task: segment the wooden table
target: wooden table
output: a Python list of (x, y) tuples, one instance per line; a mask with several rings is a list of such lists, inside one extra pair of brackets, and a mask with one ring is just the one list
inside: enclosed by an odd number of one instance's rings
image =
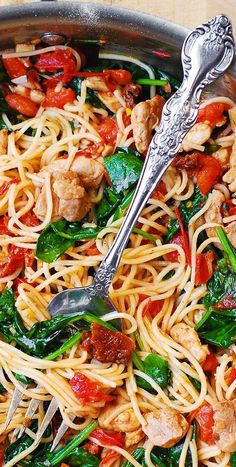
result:
[[(89, 0), (95, 3), (100, 3), (113, 6), (127, 8), (146, 12), (152, 15), (157, 15), (188, 27), (194, 27), (214, 15), (220, 13), (224, 13), (229, 15), (233, 23), (236, 36), (236, 0)], [(0, 5), (5, 5), (27, 3), (29, 0), (0, 0)], [(86, 0), (79, 0), (82, 3)]]

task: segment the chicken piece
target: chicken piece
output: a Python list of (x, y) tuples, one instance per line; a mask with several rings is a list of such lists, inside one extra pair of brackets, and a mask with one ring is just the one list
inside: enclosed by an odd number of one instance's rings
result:
[[(37, 199), (35, 206), (33, 210), (37, 217), (42, 221), (43, 221), (46, 215), (47, 211), (47, 207), (46, 190), (45, 186), (43, 186), (41, 191)], [(59, 220), (60, 220), (59, 211), (59, 200), (56, 194), (52, 192), (52, 205), (53, 207), (51, 219), (52, 222)]]
[(79, 199), (84, 197), (85, 191), (84, 187), (81, 186), (81, 182), (79, 177), (76, 173), (72, 171), (69, 171), (64, 173), (60, 173), (55, 176), (55, 180), (53, 184), (53, 190), (59, 198), (61, 198), (64, 200)]
[(210, 353), (207, 345), (202, 345), (198, 335), (195, 329), (186, 324), (182, 322), (175, 325), (173, 327), (170, 331), (171, 336), (176, 342), (180, 344), (190, 352), (196, 359), (200, 363), (205, 362), (206, 356)]
[(235, 248), (236, 248), (236, 221), (234, 221), (230, 223), (225, 227), (225, 231), (230, 241)]
[(229, 153), (227, 148), (221, 148), (212, 154), (212, 155), (221, 165), (224, 170), (228, 168), (229, 164)]
[(0, 130), (0, 155), (2, 155), (6, 154), (8, 145), (8, 133), (7, 129), (4, 129)]
[(35, 50), (35, 45), (30, 43), (24, 42), (26, 43), (20, 43), (16, 44), (16, 51), (17, 53), (22, 52), (20, 53), (26, 52), (30, 52)]
[(213, 435), (217, 445), (223, 452), (234, 452), (236, 449), (236, 399), (221, 402), (217, 402), (213, 407), (214, 413), (213, 417), (214, 421), (213, 431)]
[(126, 432), (125, 437), (125, 447), (128, 448), (131, 446), (138, 444), (144, 437), (145, 435), (142, 429), (140, 428), (136, 430), (131, 432)]
[(102, 77), (98, 77), (94, 76), (86, 79), (86, 86), (91, 89), (98, 91), (102, 91), (106, 92), (110, 90), (109, 89), (106, 84), (106, 83)]
[(212, 129), (211, 128), (207, 123), (196, 123), (189, 131), (184, 138), (182, 144), (182, 150), (188, 152), (193, 149), (195, 149), (199, 150), (199, 146), (201, 146), (210, 138)]
[[(79, 156), (81, 157), (75, 158), (70, 168), (70, 170), (76, 173), (79, 177), (82, 185), (86, 188), (97, 188), (100, 184), (102, 180), (104, 173), (104, 166), (98, 160), (90, 159), (84, 156)], [(58, 159), (53, 162), (47, 166), (43, 168), (41, 172), (45, 172), (45, 171), (49, 172), (53, 174), (61, 172), (65, 172), (66, 168), (67, 161), (63, 159)]]
[[(212, 202), (208, 209), (205, 213), (204, 216), (206, 224), (207, 223), (215, 223), (222, 224), (223, 221), (221, 211), (221, 207), (225, 199), (224, 195), (218, 190), (213, 189), (212, 194)], [(208, 237), (215, 237), (216, 235), (215, 228), (208, 228), (206, 230)], [(219, 246), (218, 242), (216, 246)]]
[(100, 91), (97, 95), (97, 96), (99, 99), (111, 112), (116, 113), (122, 106), (113, 93), (114, 92), (108, 91)]
[(236, 192), (236, 166), (235, 166), (233, 167), (232, 167), (225, 173), (223, 177), (223, 181), (227, 183), (228, 185), (229, 190), (234, 193)]
[(139, 103), (133, 108), (131, 116), (131, 124), (132, 124), (134, 140), (138, 151), (144, 155), (147, 151), (152, 138), (152, 131), (157, 125), (160, 119), (161, 114), (165, 101), (162, 97), (157, 95), (153, 98)]
[(189, 425), (185, 417), (173, 408), (166, 407), (166, 408), (157, 409), (153, 412), (150, 412), (144, 415), (147, 425), (143, 427), (143, 431), (154, 444), (154, 445), (159, 446), (164, 448), (168, 448), (173, 446), (180, 441), (187, 432)]
[[(118, 415), (111, 421), (109, 425), (109, 429), (116, 431), (127, 432), (133, 432), (140, 428), (140, 424), (132, 408), (125, 410)], [(101, 413), (98, 420), (101, 428), (107, 429), (108, 427), (106, 422), (107, 418), (111, 416), (114, 411), (119, 407), (126, 404), (127, 402), (122, 396), (118, 396), (115, 400), (107, 404)]]
[[(88, 196), (83, 186), (81, 186), (81, 182), (79, 177), (74, 171), (69, 171), (65, 173), (56, 173), (52, 178), (52, 190), (53, 206), (52, 221), (64, 218), (70, 222), (81, 220), (87, 213), (91, 207), (91, 204)], [(35, 214), (40, 220), (44, 219), (47, 211), (46, 192), (43, 186), (34, 209)]]
[[(27, 83), (27, 87), (19, 84), (16, 86), (10, 86), (10, 87), (12, 91), (13, 92), (19, 95), (24, 96), (29, 98), (34, 102), (38, 104), (42, 104), (41, 103), (45, 98), (45, 93), (42, 91), (38, 89), (29, 89), (28, 86), (28, 81)], [(34, 84), (37, 85), (37, 83)], [(32, 87), (32, 82), (31, 85)]]

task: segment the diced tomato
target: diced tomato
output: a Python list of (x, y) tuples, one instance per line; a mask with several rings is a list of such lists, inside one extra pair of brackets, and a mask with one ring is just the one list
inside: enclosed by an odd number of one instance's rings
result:
[(182, 243), (181, 247), (182, 246), (184, 250), (186, 258), (188, 264), (191, 265), (191, 256), (189, 247), (189, 243), (187, 234), (185, 231), (183, 223), (180, 212), (177, 206), (175, 208), (175, 213), (179, 223), (182, 239), (181, 241)]
[(230, 107), (230, 105), (225, 103), (217, 102), (210, 104), (199, 110), (197, 121), (198, 122), (209, 122), (213, 129), (217, 124), (217, 123), (221, 122), (223, 117), (223, 112), (227, 111)]
[(34, 117), (36, 114), (38, 110), (38, 106), (28, 97), (19, 95), (19, 94), (14, 93), (10, 93), (5, 96), (5, 99), (9, 106), (13, 109), (25, 116), (30, 117)]
[(209, 354), (208, 354), (205, 360), (202, 364), (202, 369), (203, 367), (204, 372), (214, 372), (218, 365), (218, 360), (215, 354), (211, 353)]
[(157, 185), (156, 187), (152, 193), (151, 197), (155, 199), (157, 199), (163, 201), (165, 195), (167, 194), (167, 190), (166, 185), (163, 181), (160, 181)]
[(4, 466), (4, 457), (5, 449), (3, 445), (1, 443), (0, 446), (0, 467)]
[(195, 170), (199, 167), (199, 157), (200, 153), (196, 152), (195, 153), (183, 155), (178, 155), (173, 159), (172, 166), (176, 167), (180, 169), (184, 169), (188, 171), (188, 174), (193, 174)]
[(108, 144), (114, 146), (116, 142), (118, 130), (118, 126), (116, 121), (113, 118), (109, 117), (101, 117), (98, 130), (99, 135), (100, 135), (107, 145)]
[(92, 158), (93, 156), (97, 157), (101, 156), (101, 154), (104, 148), (104, 144), (100, 142), (100, 143), (93, 144), (87, 147), (76, 152), (75, 157), (78, 157), (83, 156), (88, 158)]
[(3, 235), (14, 236), (14, 233), (9, 230), (8, 229), (9, 216), (5, 216), (0, 216), (0, 235)]
[(206, 253), (198, 253), (196, 256), (196, 270), (195, 281), (195, 285), (201, 285), (207, 283), (210, 278), (211, 278), (213, 274), (213, 270), (214, 252), (210, 251)]
[(11, 79), (14, 79), (24, 75), (26, 75), (26, 73), (27, 69), (19, 58), (3, 58), (2, 60), (8, 74)]
[(95, 443), (91, 441), (88, 441), (82, 446), (84, 450), (85, 450), (91, 454), (97, 456), (99, 456), (101, 452), (102, 448)]
[(0, 196), (4, 194), (12, 184), (15, 184), (19, 182), (19, 179), (18, 178), (14, 178), (8, 181), (0, 187)]
[(27, 279), (23, 278), (16, 278), (13, 282), (13, 290), (15, 295), (17, 296), (19, 295), (18, 290), (19, 285), (23, 283), (31, 285), (32, 287), (36, 286), (36, 283), (34, 282), (28, 282)]
[(230, 295), (226, 295), (218, 304), (214, 305), (214, 308), (219, 309), (232, 309), (236, 308), (236, 300)]
[(26, 249), (25, 256), (25, 266), (28, 267), (32, 267), (33, 264), (35, 259), (34, 251), (31, 249)]
[(82, 339), (80, 346), (81, 349), (84, 350), (86, 350), (91, 356), (93, 353), (93, 345), (91, 341), (91, 332), (83, 332)]
[[(222, 208), (221, 209), (223, 216), (224, 217), (228, 216), (232, 216), (236, 214), (236, 205), (234, 204), (233, 203), (232, 199), (226, 199)], [(223, 206), (227, 205), (226, 206), (226, 207)]]
[[(179, 231), (177, 234), (175, 234), (169, 242), (171, 244), (176, 244), (184, 248), (183, 239), (182, 235)], [(179, 260), (179, 255), (178, 251), (175, 250), (175, 251), (165, 254), (167, 261), (174, 262), (178, 262)]]
[(195, 418), (198, 424), (198, 434), (200, 439), (205, 442), (209, 445), (211, 445), (215, 444), (215, 441), (213, 435), (213, 431), (214, 421), (213, 416), (214, 414), (212, 406), (208, 403), (206, 402), (197, 409), (188, 415), (188, 420), (190, 424)]
[(132, 352), (134, 348), (134, 344), (132, 340), (123, 333), (117, 331), (113, 331), (100, 325), (96, 323), (92, 323), (91, 327), (92, 331), (91, 341), (93, 345), (94, 349), (93, 357), (103, 363), (126, 363), (130, 360)]
[(36, 68), (41, 71), (51, 72), (55, 72), (59, 70), (64, 70), (64, 73), (71, 73), (75, 72), (76, 68), (76, 62), (72, 52), (69, 48), (64, 50), (60, 49), (55, 50), (54, 52), (44, 53), (40, 55), (35, 65)]
[(222, 172), (222, 168), (218, 160), (211, 156), (208, 156), (201, 154), (199, 161), (200, 165), (199, 169), (196, 174), (197, 182), (197, 184), (200, 190), (203, 195), (206, 195), (207, 193), (212, 187)]
[(110, 447), (114, 446), (123, 447), (124, 442), (122, 434), (119, 432), (113, 432), (108, 430), (100, 429), (96, 429), (91, 433), (90, 438), (93, 439), (97, 440), (101, 446), (106, 447)]
[(11, 275), (19, 268), (23, 267), (25, 263), (25, 255), (27, 250), (25, 248), (21, 248), (14, 245), (11, 245), (9, 248), (7, 261), (4, 265), (0, 266), (0, 278), (2, 278)]
[(25, 225), (31, 227), (38, 226), (40, 223), (39, 219), (37, 217), (32, 209), (26, 213), (22, 216), (20, 217), (20, 221)]
[(97, 382), (92, 380), (86, 376), (79, 372), (77, 372), (74, 376), (69, 382), (71, 388), (82, 405), (85, 405), (91, 403), (101, 402), (105, 402), (113, 400), (113, 397), (108, 395), (107, 390), (101, 386), (101, 384)]
[(107, 452), (105, 456), (99, 464), (99, 467), (111, 467), (114, 463), (116, 461), (120, 458), (120, 454), (116, 452), (111, 450), (107, 450)]
[(145, 306), (143, 310), (143, 316), (144, 316), (149, 313), (153, 319), (160, 311), (161, 311), (163, 306), (164, 300), (155, 300), (151, 301), (151, 299)]
[(91, 246), (86, 249), (86, 251), (85, 251), (87, 256), (93, 256), (100, 255), (101, 253), (98, 249), (95, 242)]
[(132, 75), (129, 71), (121, 69), (117, 69), (119, 70), (104, 70), (104, 75), (105, 81), (109, 90), (113, 92), (117, 87), (117, 85), (122, 85), (124, 86), (130, 83), (132, 79)]
[(234, 366), (233, 368), (232, 366), (231, 371), (226, 381), (227, 381), (228, 386), (230, 386), (236, 379), (236, 369)]
[(60, 466), (61, 467), (70, 467), (70, 465), (65, 463), (61, 463)]
[(63, 109), (65, 105), (69, 103), (73, 103), (76, 97), (75, 92), (73, 89), (67, 88), (62, 88), (59, 92), (55, 92), (55, 90), (50, 88), (48, 88), (46, 94), (46, 96), (42, 103), (43, 108), (50, 107), (54, 107)]

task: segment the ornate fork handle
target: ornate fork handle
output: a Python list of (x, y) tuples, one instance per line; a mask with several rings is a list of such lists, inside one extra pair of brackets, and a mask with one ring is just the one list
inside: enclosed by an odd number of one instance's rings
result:
[(232, 61), (234, 54), (234, 43), (231, 24), (228, 18), (223, 15), (218, 15), (206, 23), (200, 26), (187, 36), (182, 51), (182, 59), (184, 78), (181, 87), (168, 101), (164, 106), (160, 124), (151, 142), (141, 175), (132, 201), (122, 225), (111, 248), (99, 268), (95, 276), (93, 286), (93, 292), (107, 297), (107, 291), (118, 266), (124, 249), (134, 225), (157, 183), (171, 163), (172, 159), (176, 154), (184, 137), (196, 120), (198, 114), (200, 95), (203, 88), (222, 75)]

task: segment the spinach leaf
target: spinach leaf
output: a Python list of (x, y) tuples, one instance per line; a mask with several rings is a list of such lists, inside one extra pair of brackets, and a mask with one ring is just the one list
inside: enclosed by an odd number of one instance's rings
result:
[[(195, 187), (194, 193), (191, 198), (185, 201), (180, 203), (178, 207), (180, 212), (180, 213), (185, 229), (187, 229), (190, 220), (202, 207), (206, 200), (206, 197), (202, 195), (198, 187)], [(168, 232), (166, 236), (165, 242), (168, 243), (179, 230), (179, 224), (177, 219), (171, 219), (168, 224)]]
[(211, 307), (203, 316), (199, 323), (195, 327), (201, 339), (203, 339), (211, 344), (225, 348), (227, 348), (231, 345), (236, 342), (236, 309), (232, 310), (215, 310)]
[(230, 463), (231, 467), (236, 467), (236, 452), (234, 452), (230, 454)]
[(137, 156), (137, 151), (134, 151), (128, 148), (117, 148), (117, 153), (114, 154), (105, 158), (104, 161), (106, 169), (113, 186), (114, 190), (119, 194), (132, 187), (136, 184), (140, 176), (142, 170), (143, 164), (142, 160), (140, 155)]
[(224, 259), (219, 260), (217, 264), (217, 269), (208, 283), (207, 287), (208, 291), (203, 300), (203, 303), (206, 309), (216, 304), (226, 295), (231, 294), (234, 298), (234, 294), (236, 298), (235, 283), (236, 285), (236, 274), (232, 273), (232, 272), (228, 266), (226, 259), (222, 258)]
[(101, 228), (97, 227), (89, 227), (85, 228), (81, 226), (81, 223), (77, 222), (70, 223), (64, 219), (59, 221), (50, 223), (41, 234), (38, 239), (36, 249), (36, 256), (44, 262), (51, 263), (59, 257), (75, 243), (75, 241), (87, 239), (96, 238)]
[(205, 148), (204, 153), (207, 154), (211, 154), (217, 151), (221, 148), (221, 146), (216, 144), (217, 143), (208, 143), (210, 142), (204, 144)]
[(190, 376), (188, 376), (188, 378), (198, 392), (202, 391), (201, 390), (201, 385), (200, 381)]
[(110, 187), (106, 187), (105, 191), (104, 189), (103, 197), (97, 208), (96, 212), (96, 216), (98, 224), (102, 226), (105, 225), (107, 221), (114, 211), (118, 206), (121, 200), (121, 196), (114, 192)]
[(71, 467), (83, 466), (90, 467), (98, 467), (100, 462), (100, 459), (96, 456), (91, 454), (87, 451), (82, 448), (78, 447), (73, 450), (69, 456), (64, 459), (65, 462)]
[[(179, 443), (174, 446), (170, 448), (166, 448), (156, 447), (153, 449), (153, 453), (155, 453), (159, 459), (163, 462), (165, 466), (172, 467), (178, 467), (179, 465), (179, 461), (183, 448), (184, 441), (180, 441)], [(192, 460), (190, 451), (189, 450), (186, 457), (185, 466), (186, 467), (192, 467)]]
[[(161, 357), (155, 354), (150, 354), (142, 361), (144, 368), (144, 372), (153, 379), (156, 383), (160, 385), (161, 388), (165, 388), (169, 383), (171, 375), (171, 372), (168, 366), (168, 362)], [(137, 376), (136, 380), (138, 386), (143, 388), (150, 392), (156, 392), (154, 388), (143, 378)]]
[[(144, 459), (145, 457), (145, 449), (141, 447), (137, 447), (132, 453), (133, 458), (138, 461), (141, 462), (142, 467), (147, 467), (147, 465)], [(158, 459), (156, 455), (152, 452), (150, 457), (151, 457), (152, 462), (155, 466), (162, 467), (166, 467), (166, 465), (162, 463), (160, 459)], [(125, 461), (122, 465), (122, 467), (131, 467), (134, 465), (128, 461)]]

